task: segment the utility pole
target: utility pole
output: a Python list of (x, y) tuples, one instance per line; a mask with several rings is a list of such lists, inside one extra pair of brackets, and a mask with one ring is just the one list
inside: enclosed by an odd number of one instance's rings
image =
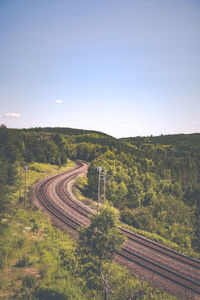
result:
[(98, 181), (98, 203), (100, 203), (101, 199), (101, 180), (103, 180), (104, 188), (103, 192), (104, 198), (104, 203), (106, 198), (105, 192), (106, 188), (106, 172), (104, 171), (102, 171), (102, 167), (98, 167), (97, 170), (99, 172)]
[(98, 204), (99, 204), (101, 199), (100, 195), (101, 185), (101, 177), (102, 167), (98, 167), (97, 170), (99, 172), (98, 183)]
[(106, 198), (105, 192), (106, 188), (106, 172), (103, 172), (103, 176), (104, 186), (104, 203)]
[(25, 202), (26, 204), (27, 192), (27, 174), (28, 166), (26, 165), (24, 166), (25, 174), (25, 197), (24, 195)]
[(19, 176), (19, 202), (21, 198), (21, 167), (20, 165)]

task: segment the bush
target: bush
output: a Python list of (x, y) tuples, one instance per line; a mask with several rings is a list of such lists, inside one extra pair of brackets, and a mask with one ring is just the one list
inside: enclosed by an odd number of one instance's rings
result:
[(28, 266), (32, 263), (30, 263), (30, 258), (26, 256), (24, 256), (20, 259), (19, 260), (16, 266), (22, 267), (27, 266)]
[(27, 275), (24, 277), (22, 282), (23, 286), (27, 287), (28, 288), (33, 288), (35, 286), (37, 279), (34, 275), (28, 274), (30, 275)]
[(39, 271), (39, 273), (42, 279), (44, 279), (48, 273), (48, 268), (44, 266), (40, 266)]
[(2, 289), (4, 285), (5, 281), (4, 283), (4, 278), (0, 277), (0, 289)]
[(31, 231), (37, 233), (39, 229), (39, 227), (37, 223), (34, 223), (33, 227), (32, 227)]
[(133, 210), (126, 208), (121, 212), (121, 221), (126, 223), (129, 225), (134, 227), (138, 229), (148, 230), (152, 230), (155, 229), (156, 223), (150, 212), (149, 212), (148, 208), (144, 207), (141, 207), (141, 208)]
[(4, 266), (7, 258), (7, 253), (5, 249), (0, 249), (0, 268), (1, 270)]
[(67, 297), (61, 293), (54, 290), (55, 289), (48, 288), (44, 288), (42, 289), (41, 289), (35, 293), (35, 297), (36, 295), (37, 299), (50, 300), (67, 300)]
[(16, 247), (20, 249), (23, 248), (23, 247), (25, 243), (25, 239), (23, 238), (19, 238), (21, 239), (17, 240), (16, 245)]

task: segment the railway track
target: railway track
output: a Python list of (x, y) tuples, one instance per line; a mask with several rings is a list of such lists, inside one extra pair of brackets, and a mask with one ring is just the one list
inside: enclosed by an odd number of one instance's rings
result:
[[(121, 233), (125, 235), (127, 239), (121, 250), (117, 255), (127, 261), (128, 266), (133, 263), (153, 273), (182, 288), (184, 293), (182, 299), (200, 299), (200, 261), (180, 253), (160, 244), (134, 233), (120, 226), (119, 228)], [(87, 168), (86, 164), (79, 163), (76, 168), (68, 172), (53, 176), (37, 184), (35, 191), (36, 196), (42, 205), (51, 214), (73, 230), (77, 230), (81, 226), (87, 226), (89, 222), (88, 216), (94, 212), (91, 209), (82, 204), (67, 192), (67, 186), (72, 179), (85, 172)], [(188, 292), (188, 296), (184, 297), (187, 293)]]

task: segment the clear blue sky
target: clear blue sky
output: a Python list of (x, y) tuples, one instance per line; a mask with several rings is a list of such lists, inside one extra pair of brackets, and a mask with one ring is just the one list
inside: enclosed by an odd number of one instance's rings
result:
[(200, 132), (200, 0), (98, 0), (0, 0), (0, 122), (15, 128), (42, 126), (58, 126), (98, 130), (118, 137)]

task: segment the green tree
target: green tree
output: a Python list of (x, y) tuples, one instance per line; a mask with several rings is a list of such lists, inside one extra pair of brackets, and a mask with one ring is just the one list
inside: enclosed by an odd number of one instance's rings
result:
[(124, 237), (120, 233), (117, 223), (118, 219), (118, 215), (115, 209), (105, 204), (98, 212), (91, 216), (91, 221), (90, 225), (86, 228), (80, 229), (79, 233), (80, 243), (77, 251), (78, 255), (77, 256), (82, 267), (82, 275), (86, 275), (90, 287), (93, 286), (98, 285), (98, 281), (100, 284), (100, 276), (102, 273), (102, 267), (105, 262), (111, 262), (113, 258), (115, 251), (119, 251), (124, 240)]
[(144, 195), (143, 186), (141, 182), (136, 178), (135, 178), (129, 187), (129, 193), (127, 199), (127, 207), (131, 208), (135, 208), (140, 207), (143, 200)]

